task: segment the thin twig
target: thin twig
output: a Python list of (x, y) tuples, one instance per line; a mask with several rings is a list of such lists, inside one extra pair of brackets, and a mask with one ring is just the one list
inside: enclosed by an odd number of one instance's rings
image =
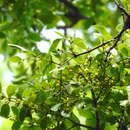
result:
[(63, 64), (67, 63), (74, 58), (77, 58), (79, 56), (84, 55), (93, 51), (103, 46), (104, 46), (109, 43), (115, 40), (116, 39), (112, 39), (110, 40), (109, 40), (97, 46), (96, 47), (81, 53), (77, 54), (73, 53), (73, 56), (69, 59), (63, 62), (65, 63)]
[(68, 25), (62, 26), (58, 26), (55, 28), (60, 29), (66, 29), (70, 28), (75, 24), (73, 23)]
[(112, 39), (110, 40), (109, 40), (97, 46), (96, 47), (86, 51), (78, 54), (75, 54), (75, 57), (77, 57), (91, 52), (103, 46), (104, 46), (114, 40), (116, 39)]
[(30, 51), (18, 45), (14, 44), (8, 44), (8, 46), (17, 48), (22, 51)]

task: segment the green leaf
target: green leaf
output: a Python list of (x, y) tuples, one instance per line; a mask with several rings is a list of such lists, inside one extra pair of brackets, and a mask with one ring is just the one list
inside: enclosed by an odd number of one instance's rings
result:
[(122, 53), (126, 56), (128, 56), (128, 49), (125, 47), (124, 46), (121, 50), (121, 54)]
[(126, 83), (129, 87), (130, 83), (130, 76), (129, 75), (125, 77)]
[(16, 106), (12, 106), (11, 109), (14, 115), (18, 115), (19, 113), (19, 111), (17, 107)]
[(64, 38), (66, 37), (62, 34), (56, 31), (54, 32), (56, 33), (63, 38)]
[(8, 60), (11, 62), (20, 62), (21, 60), (21, 58), (17, 56), (13, 56)]
[(0, 115), (0, 116), (8, 118), (6, 117), (8, 117), (10, 112), (10, 108), (8, 104), (3, 104), (1, 108)]
[(0, 82), (0, 93), (2, 93), (2, 86)]
[(63, 39), (56, 39), (56, 41), (55, 39), (50, 47), (49, 52), (54, 51), (55, 51), (57, 46), (58, 46), (59, 42)]
[(98, 25), (93, 25), (92, 27), (99, 32), (100, 32), (104, 35), (108, 34), (108, 32), (107, 32), (105, 27), (102, 25), (96, 24)]
[(5, 40), (1, 41), (0, 46), (0, 53), (5, 54), (7, 53), (8, 48), (7, 44), (7, 40), (3, 39)]
[(83, 49), (87, 49), (86, 45), (85, 45), (83, 40), (80, 38), (74, 38), (73, 41), (74, 44)]
[(41, 39), (40, 34), (32, 32), (30, 32), (29, 37), (29, 39), (34, 41), (38, 41), (42, 40), (42, 37)]
[(41, 127), (36, 126), (33, 126), (27, 130), (44, 130), (40, 128)]
[(110, 123), (106, 123), (105, 126), (105, 130), (117, 130), (117, 124), (115, 124), (111, 125)]
[(0, 32), (0, 38), (5, 38), (7, 36), (2, 32)]
[(92, 26), (95, 30), (96, 31), (99, 33), (101, 33), (104, 37), (104, 39), (107, 39), (105, 40), (110, 39), (111, 39), (111, 36), (108, 31), (107, 31), (105, 26), (97, 24), (98, 25), (94, 25)]
[(36, 100), (37, 103), (40, 104), (44, 103), (47, 97), (47, 95), (44, 91), (40, 91), (37, 95)]
[(10, 97), (15, 94), (16, 88), (16, 86), (14, 85), (10, 85), (8, 86), (6, 91), (8, 96)]
[(0, 31), (8, 30), (11, 29), (12, 25), (12, 23), (3, 23), (5, 24), (0, 24)]
[(22, 123), (19, 121), (15, 121), (12, 126), (12, 130), (19, 130), (20, 126), (21, 128)]
[(47, 128), (48, 123), (49, 119), (47, 118), (43, 118), (40, 122), (40, 127), (44, 130)]
[(19, 129), (22, 130), (44, 130), (46, 129), (42, 129), (38, 126), (30, 126), (24, 125)]
[(99, 61), (103, 60), (104, 54), (101, 53), (101, 54), (96, 55), (95, 59), (98, 61)]
[(58, 112), (59, 107), (60, 109), (61, 103), (59, 103), (55, 105), (51, 108), (51, 110), (56, 112), (57, 110)]
[(2, 6), (4, 2), (3, 0), (0, 1), (0, 6)]
[(130, 116), (130, 102), (126, 104), (126, 111), (129, 116)]
[(117, 117), (112, 115), (110, 112), (106, 117), (107, 122), (108, 122), (112, 125), (114, 125), (116, 123), (117, 119)]
[(31, 112), (29, 107), (27, 106), (23, 106), (20, 110), (19, 117), (19, 119), (22, 123), (26, 117), (30, 117), (31, 119)]

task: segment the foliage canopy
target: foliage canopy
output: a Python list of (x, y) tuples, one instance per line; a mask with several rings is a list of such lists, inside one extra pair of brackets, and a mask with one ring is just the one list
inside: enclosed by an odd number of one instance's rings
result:
[[(130, 126), (130, 93), (128, 89), (130, 85), (130, 41), (129, 37), (130, 21), (130, 1), (124, 0), (119, 1), (99, 0), (34, 0), (0, 0), (0, 52), (4, 57), (4, 63), (13, 74), (13, 80), (7, 87), (5, 93), (5, 86), (1, 79), (0, 93), (0, 116), (13, 120), (12, 130), (127, 130)], [(64, 34), (61, 34), (57, 31), (56, 33), (61, 37), (54, 40), (49, 49), (48, 53), (41, 53), (37, 47), (37, 42), (42, 41), (50, 41), (47, 39), (41, 33), (43, 28), (48, 29), (56, 28), (64, 31)], [(76, 37), (66, 33), (70, 30), (79, 30), (83, 34), (83, 38)], [(60, 25), (61, 21), (65, 25)]]

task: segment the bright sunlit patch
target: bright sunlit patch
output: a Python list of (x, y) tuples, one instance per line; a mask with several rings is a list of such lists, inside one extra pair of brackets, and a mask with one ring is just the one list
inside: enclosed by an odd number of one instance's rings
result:
[(114, 11), (116, 11), (117, 7), (113, 4), (112, 3), (108, 3), (108, 6), (107, 6), (109, 10)]
[(95, 31), (91, 37), (93, 41), (94, 40), (103, 35), (100, 34), (102, 33), (97, 33)]
[(125, 101), (120, 101), (120, 105), (123, 106), (125, 106), (128, 102), (128, 100), (123, 100)]
[(92, 27), (91, 26), (88, 30), (89, 33), (93, 33), (94, 32), (94, 28)]
[(58, 26), (65, 26), (65, 23), (62, 21), (60, 21), (56, 24), (58, 24)]
[(51, 42), (58, 38), (61, 38), (61, 36), (60, 36), (56, 33), (54, 32), (58, 32), (62, 34), (63, 34), (63, 30), (53, 29), (46, 29), (48, 30), (44, 29), (42, 31), (42, 35), (46, 38), (50, 40)]
[(5, 83), (10, 83), (14, 78), (13, 77), (13, 73), (8, 70), (3, 73), (3, 77), (2, 78)]
[(2, 54), (0, 54), (0, 62), (4, 61), (4, 55)]
[(24, 59), (25, 58), (25, 54), (23, 53), (17, 53), (16, 56), (21, 57), (19, 58)]
[(0, 117), (0, 130), (11, 130), (11, 128), (13, 123), (14, 122), (10, 120), (5, 118)]
[(80, 29), (76, 30), (77, 29), (73, 30), (75, 29), (71, 30), (73, 29), (68, 29), (68, 30), (67, 34), (71, 36), (78, 37), (82, 38), (83, 36), (82, 31)]
[(2, 126), (3, 122), (3, 118), (1, 116), (0, 118), (0, 128)]
[(114, 47), (111, 51), (111, 52), (113, 55), (117, 55), (117, 52), (115, 48)]
[(41, 41), (37, 43), (37, 47), (39, 50), (39, 51), (43, 53), (47, 53), (49, 49), (49, 43), (45, 41)]
[[(62, 33), (60, 34), (64, 34), (64, 33), (63, 29), (43, 29), (42, 31), (42, 35), (46, 38), (50, 40), (51, 42), (55, 40), (55, 39), (62, 38), (61, 36), (56, 33), (57, 32)], [(67, 31), (67, 35), (78, 37), (81, 37), (82, 39), (83, 35), (80, 29), (76, 30), (78, 29), (73, 30), (75, 29), (71, 30), (73, 29), (68, 29)], [(62, 26), (64, 26), (63, 22), (61, 21), (58, 23)]]

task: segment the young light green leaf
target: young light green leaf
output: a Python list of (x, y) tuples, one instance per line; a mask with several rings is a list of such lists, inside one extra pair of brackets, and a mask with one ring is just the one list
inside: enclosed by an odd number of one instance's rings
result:
[(100, 24), (96, 25), (91, 26), (96, 30), (104, 35), (108, 35), (109, 34), (106, 29), (103, 25), (98, 25)]
[(73, 41), (74, 44), (83, 49), (87, 49), (87, 48), (82, 39), (80, 38), (74, 38)]
[(61, 103), (59, 103), (55, 105), (51, 108), (51, 110), (56, 112), (57, 110), (58, 112), (59, 107), (60, 109)]
[(0, 94), (2, 91), (2, 84), (0, 82)]
[(66, 37), (62, 34), (56, 31), (54, 32), (63, 38), (64, 38)]
[(8, 86), (6, 91), (8, 96), (10, 97), (15, 94), (16, 88), (16, 86), (14, 85), (10, 85)]
[(40, 34), (32, 32), (30, 32), (29, 37), (29, 39), (34, 41), (38, 41), (42, 40), (42, 37), (41, 39)]
[(17, 56), (13, 56), (8, 60), (11, 62), (20, 62), (21, 60), (21, 58)]
[(55, 39), (50, 47), (49, 52), (54, 51), (55, 51), (57, 46), (58, 46), (59, 42), (63, 39), (56, 39), (56, 41)]

